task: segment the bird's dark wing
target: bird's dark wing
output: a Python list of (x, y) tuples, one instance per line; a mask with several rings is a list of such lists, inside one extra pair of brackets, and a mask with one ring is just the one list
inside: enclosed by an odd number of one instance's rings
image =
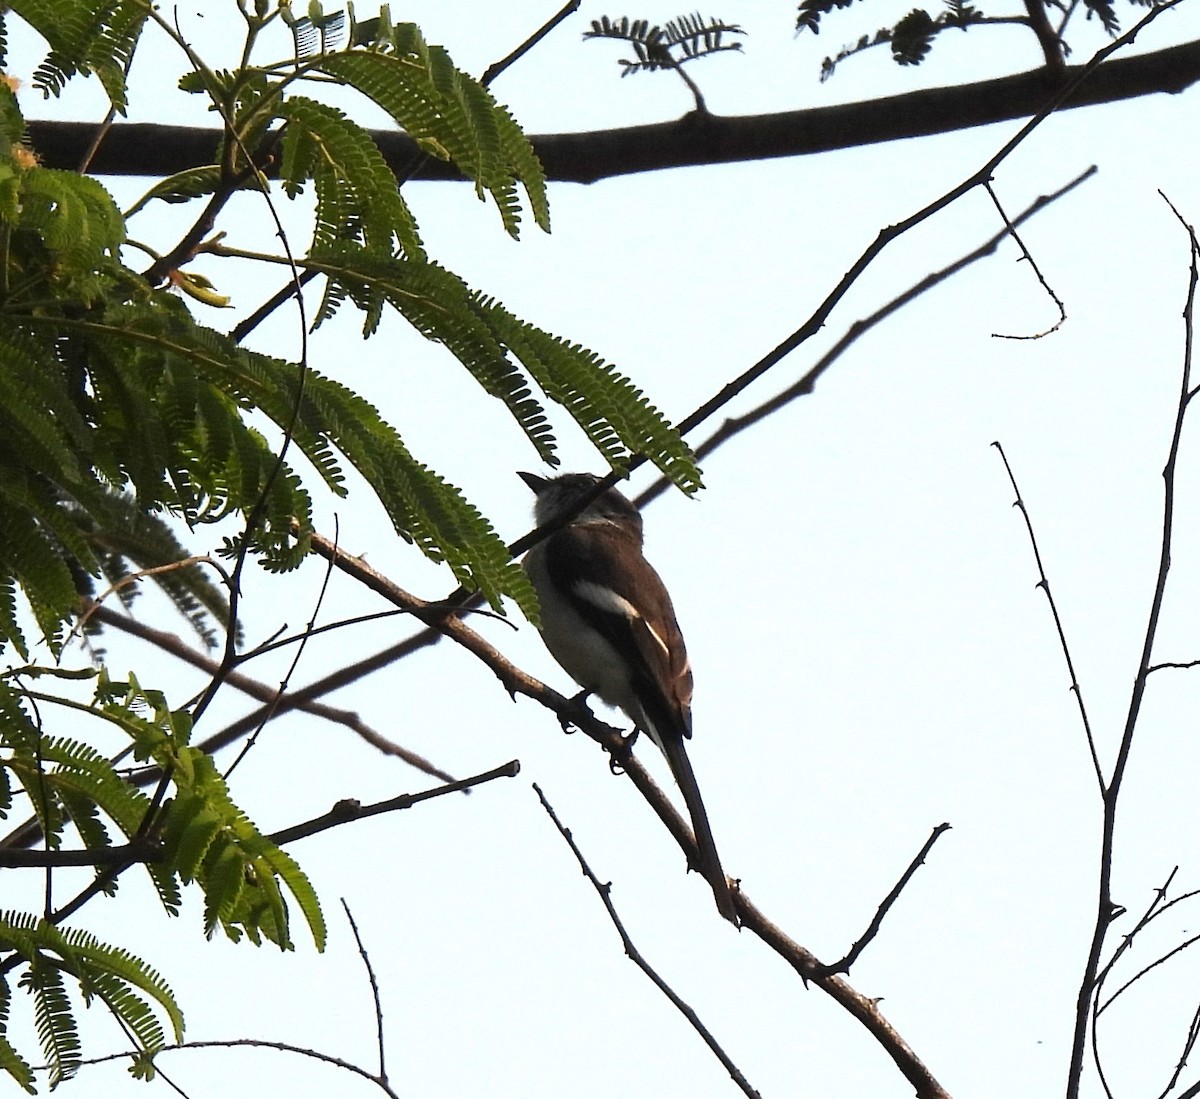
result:
[(615, 525), (589, 524), (583, 529), (569, 526), (548, 539), (544, 559), (551, 583), (570, 600), (577, 613), (611, 645), (628, 668), (637, 712), (629, 715), (661, 748), (684, 798), (692, 824), (698, 851), (696, 868), (712, 887), (719, 911), (736, 926), (740, 923), (685, 746), (685, 739), (691, 736), (692, 674), (683, 639), (665, 584), (641, 554), (640, 538)]
[(692, 674), (684, 643), (666, 587), (642, 555), (639, 542), (617, 528), (596, 524), (582, 532), (571, 526), (553, 535), (547, 545), (546, 566), (556, 588), (571, 597), (582, 615), (627, 662), (637, 698), (653, 728), (645, 731), (656, 737), (691, 736)]

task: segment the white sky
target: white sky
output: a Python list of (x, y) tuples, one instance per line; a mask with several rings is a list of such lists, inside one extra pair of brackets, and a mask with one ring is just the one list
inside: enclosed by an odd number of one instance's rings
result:
[[(840, 957), (937, 823), (953, 824), (851, 974), (953, 1094), (979, 1098), (1062, 1094), (1076, 993), (1094, 908), (1100, 806), (1088, 754), (1020, 516), (991, 441), (1002, 439), (1031, 510), (1106, 766), (1122, 728), (1157, 563), (1161, 481), (1181, 363), (1188, 242), (1155, 189), (1200, 220), (1194, 92), (1066, 113), (1047, 122), (995, 175), (1010, 215), (1095, 163), (1100, 175), (1026, 226), (1023, 237), (1069, 313), (1060, 332), (1036, 342), (991, 337), (1046, 329), (1056, 312), (1011, 244), (860, 340), (807, 397), (714, 454), (699, 501), (665, 498), (647, 512), (648, 554), (670, 585), (698, 675), (692, 756), (726, 868), (781, 928), (824, 958)], [(191, 1039), (257, 1037), (309, 1046), (372, 1069), (376, 1043), (369, 990), (337, 898), (350, 902), (382, 986), (390, 1073), (401, 1094), (434, 1097), (732, 1096), (737, 1091), (686, 1023), (625, 957), (601, 907), (528, 786), (537, 781), (605, 881), (638, 947), (702, 1018), (763, 1096), (904, 1097), (912, 1091), (867, 1033), (760, 944), (718, 918), (707, 887), (596, 747), (526, 700), (512, 705), (488, 670), (446, 643), (329, 699), (458, 775), (521, 759), (521, 777), (323, 834), (291, 847), (324, 901), (330, 948), (316, 956), (297, 927), (297, 954), (201, 940), (199, 904), (169, 923), (134, 874), (115, 903), (93, 902), (75, 922), (143, 956), (166, 975), (186, 1009)], [(415, 183), (405, 189), (432, 255), (526, 319), (593, 348), (634, 377), (670, 416), (681, 418), (801, 324), (876, 233), (957, 184), (1019, 128), (1009, 123), (975, 131), (797, 159), (664, 172), (551, 190), (553, 232), (513, 243), (465, 185)], [(376, 401), (417, 455), (464, 488), (508, 538), (528, 529), (530, 496), (513, 471), (537, 466), (521, 434), (448, 356), (392, 319), (366, 344), (349, 309), (314, 336), (310, 362)], [(820, 59), (910, 5), (855, 6), (817, 37), (792, 37), (793, 3), (712, 9), (750, 30), (745, 52), (692, 67), (715, 113), (790, 110), (994, 75), (1038, 63), (1034, 40), (1004, 28), (941, 40), (926, 66), (901, 71), (880, 50), (845, 64), (831, 84), (817, 83)], [(1197, 672), (1152, 677), (1119, 817), (1116, 899), (1139, 913), (1175, 864), (1179, 889), (1200, 887), (1195, 788)], [(529, 133), (583, 130), (676, 118), (691, 102), (670, 74), (618, 80), (616, 44), (579, 41), (600, 14), (672, 18), (670, 7), (621, 11), (589, 3), (494, 86)], [(339, 729), (292, 715), (269, 728), (235, 776), (234, 796), (264, 830), (304, 820), (351, 796), (366, 802), (433, 784)], [(837, 309), (825, 330), (727, 410), (741, 413), (793, 382), (850, 324), (999, 228), (987, 195), (977, 192), (893, 245)], [(1197, 1002), (1197, 960), (1184, 954), (1105, 1015), (1100, 1037), (1111, 1084), (1124, 1095), (1156, 1095), (1166, 1083)], [(192, 1098), (247, 1095), (267, 1084), (290, 1097), (373, 1094), (372, 1085), (311, 1061), (272, 1053), (210, 1051), (163, 1056), (162, 1066)], [(505, 54), (558, 7), (556, 2), (394, 4), (473, 73)], [(1200, 552), (1193, 427), (1183, 443), (1174, 563), (1156, 658), (1196, 660)], [(320, 500), (321, 526), (404, 586), (432, 599), (454, 586), (389, 532), (373, 499), (361, 488), (347, 501)], [(317, 562), (291, 577), (253, 576), (245, 607), (250, 640), (307, 622), (323, 575)], [(212, 121), (170, 87), (182, 61), (165, 42), (146, 42), (135, 63), (133, 120)], [(302, 685), (409, 632), (392, 620), (312, 642), (292, 682)], [(179, 23), (212, 65), (232, 62), (240, 22), (231, 3), (180, 6)], [(239, 307), (208, 322), (230, 324), (276, 289), (278, 278), (211, 258), (198, 265)], [(113, 634), (109, 657), (182, 703), (200, 680)], [(520, 665), (565, 692), (571, 688), (530, 628), (475, 623)], [(246, 195), (222, 223), (236, 246), (270, 247), (272, 230), (260, 200)], [(1190, 1), (1159, 19), (1136, 43), (1147, 50), (1200, 37), (1200, 9)], [(110, 1066), (84, 1070), (73, 1090), (91, 1096), (170, 1094)], [(56, 104), (22, 93), (30, 117), (100, 117), (95, 90), (80, 85)], [(192, 214), (171, 206), (136, 219), (132, 232), (165, 248)], [(253, 345), (286, 356), (298, 349), (296, 313), (283, 310)], [(321, 619), (380, 608), (335, 577)], [(600, 468), (560, 414), (565, 468)], [(1162, 950), (1195, 930), (1195, 911), (1183, 904), (1156, 940)], [(214, 731), (245, 708), (229, 690), (200, 732)], [(114, 1026), (97, 1017), (91, 1052), (123, 1047)], [(31, 876), (4, 904), (36, 907), (40, 881)], [(1105, 42), (1094, 24), (1077, 44), (1077, 61)], [(15, 36), (13, 71), (41, 56)], [(284, 665), (263, 660), (246, 670), (277, 683)], [(124, 204), (139, 186), (109, 181)], [(1147, 940), (1134, 964), (1158, 956)]]

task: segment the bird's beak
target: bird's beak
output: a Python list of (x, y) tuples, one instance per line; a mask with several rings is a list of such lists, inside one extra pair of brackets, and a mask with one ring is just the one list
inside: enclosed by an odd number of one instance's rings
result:
[(540, 494), (546, 488), (549, 483), (547, 479), (535, 474), (527, 472), (518, 472), (518, 475), (535, 494)]

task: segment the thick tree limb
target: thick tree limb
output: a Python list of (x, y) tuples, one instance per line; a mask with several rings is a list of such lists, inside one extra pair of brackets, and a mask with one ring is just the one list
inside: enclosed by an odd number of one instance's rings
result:
[[(797, 156), (959, 130), (1033, 115), (1081, 73), (1082, 65), (1052, 70), (1042, 69), (974, 84), (923, 90), (861, 102), (756, 116), (723, 116), (691, 113), (675, 121), (604, 131), (533, 136), (532, 141), (551, 181), (591, 183), (608, 177), (676, 167)], [(165, 175), (214, 161), (220, 130), (153, 124), (119, 124), (114, 126), (93, 159), (91, 171), (99, 175)], [(1153, 52), (1104, 62), (1059, 109), (1102, 104), (1162, 92), (1178, 94), (1200, 79), (1200, 40)], [(94, 138), (94, 123), (31, 120), (28, 124), (32, 144), (46, 166), (74, 170)], [(421, 153), (407, 135), (393, 131), (371, 131), (386, 159), (396, 173), (407, 173)], [(421, 168), (422, 180), (462, 179), (453, 165), (427, 157)]]

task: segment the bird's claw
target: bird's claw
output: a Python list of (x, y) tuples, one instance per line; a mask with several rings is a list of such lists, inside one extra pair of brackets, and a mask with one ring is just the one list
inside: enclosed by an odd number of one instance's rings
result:
[(563, 732), (568, 735), (572, 735), (576, 729), (582, 726), (583, 722), (590, 720), (593, 716), (586, 701), (591, 692), (586, 689), (570, 699), (563, 713), (559, 714), (559, 722)]
[(627, 763), (631, 756), (633, 747), (638, 737), (640, 730), (635, 728), (630, 734), (621, 740), (620, 747), (611, 754), (609, 764), (611, 773), (615, 775), (621, 775), (625, 773)]

